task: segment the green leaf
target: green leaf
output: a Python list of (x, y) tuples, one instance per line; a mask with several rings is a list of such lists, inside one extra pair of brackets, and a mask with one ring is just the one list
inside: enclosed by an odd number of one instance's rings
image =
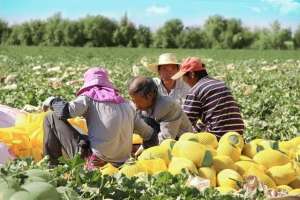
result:
[(204, 156), (201, 166), (204, 167), (211, 167), (213, 164), (213, 156), (211, 152), (207, 150), (206, 149)]

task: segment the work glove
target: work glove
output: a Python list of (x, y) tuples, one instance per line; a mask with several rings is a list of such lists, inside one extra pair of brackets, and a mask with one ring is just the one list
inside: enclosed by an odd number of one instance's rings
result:
[(43, 102), (42, 107), (45, 112), (49, 110), (49, 109), (53, 111), (58, 118), (62, 120), (66, 120), (66, 119), (70, 118), (70, 115), (68, 107), (68, 102), (66, 102), (60, 98), (59, 97), (55, 97), (51, 96), (52, 97), (49, 97)]
[(44, 112), (48, 111), (50, 108), (51, 110), (53, 109), (49, 106), (51, 106), (51, 102), (57, 97), (51, 96), (49, 97), (45, 100), (44, 101), (42, 104), (42, 108)]

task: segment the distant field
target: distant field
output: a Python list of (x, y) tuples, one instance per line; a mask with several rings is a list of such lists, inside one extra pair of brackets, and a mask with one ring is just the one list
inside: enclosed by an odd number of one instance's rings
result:
[[(224, 80), (231, 88), (241, 107), (247, 126), (246, 136), (250, 138), (257, 136), (276, 139), (281, 138), (289, 138), (300, 133), (300, 51), (278, 51), (272, 50), (268, 51), (248, 50), (201, 50), (153, 49), (107, 48), (90, 48), (26, 47), (0, 47), (0, 103), (15, 107), (22, 108), (25, 104), (38, 105), (47, 97), (51, 95), (60, 95), (72, 100), (76, 91), (82, 83), (71, 82), (80, 78), (89, 66), (104, 66), (110, 71), (111, 78), (125, 97), (127, 97), (126, 82), (132, 75), (132, 65), (141, 66), (140, 59), (144, 56), (154, 62), (160, 53), (171, 52), (176, 53), (179, 59), (189, 56), (197, 56), (203, 59), (206, 64), (210, 74)], [(16, 76), (9, 82), (4, 84), (4, 79), (9, 75)], [(145, 75), (154, 76), (142, 67), (140, 73)]]

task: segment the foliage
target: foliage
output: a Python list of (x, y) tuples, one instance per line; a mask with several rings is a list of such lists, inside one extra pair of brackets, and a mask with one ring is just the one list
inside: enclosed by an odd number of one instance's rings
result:
[(88, 171), (84, 169), (82, 160), (77, 155), (75, 158), (70, 160), (60, 160), (63, 162), (58, 167), (48, 170), (45, 160), (42, 161), (37, 164), (30, 159), (16, 160), (1, 168), (0, 175), (0, 180), (12, 177), (18, 185), (13, 187), (20, 187), (19, 185), (25, 182), (28, 177), (25, 172), (29, 169), (41, 169), (50, 172), (51, 177), (48, 182), (57, 188), (58, 191), (61, 191), (61, 199), (88, 199), (92, 200), (109, 199), (122, 199), (133, 200), (138, 199), (142, 200), (151, 199), (165, 199), (170, 200), (174, 199), (183, 200), (201, 199), (212, 200), (220, 200), (247, 199), (247, 198), (229, 195), (222, 195), (217, 191), (211, 188), (207, 189), (200, 193), (196, 188), (186, 187), (186, 181), (189, 175), (185, 174), (182, 174), (174, 176), (167, 172), (162, 172), (153, 176), (145, 175), (137, 177), (128, 178), (123, 175), (118, 174), (114, 176), (101, 175), (100, 170)]
[[(245, 50), (168, 50), (175, 53), (179, 60), (188, 56), (198, 56), (203, 60), (207, 67), (209, 74), (219, 79), (224, 80), (231, 89), (240, 106), (247, 127), (245, 137), (249, 139), (257, 137), (275, 139), (289, 139), (300, 133), (300, 76), (300, 63), (298, 51), (265, 51)], [(38, 106), (49, 96), (61, 96), (67, 100), (73, 99), (77, 90), (81, 87), (82, 83), (77, 81), (81, 79), (86, 69), (91, 66), (102, 66), (108, 69), (111, 79), (120, 91), (122, 95), (128, 98), (126, 82), (133, 76), (132, 65), (138, 66), (140, 73), (149, 76), (155, 76), (140, 65), (140, 60), (144, 55), (151, 60), (155, 61), (161, 53), (167, 52), (163, 50), (157, 49), (105, 48), (57, 48), (41, 47), (37, 48), (3, 47), (0, 51), (0, 103), (20, 108), (28, 104)], [(4, 80), (10, 75), (16, 75), (15, 82), (8, 83)]]
[(0, 19), (0, 45), (17, 45), (38, 46), (42, 45), (51, 46), (77, 46), (100, 47), (122, 46), (123, 47), (146, 47), (169, 48), (203, 48), (226, 49), (240, 49), (244, 48), (267, 49), (292, 49), (300, 47), (299, 36), (299, 27), (293, 36), (290, 28), (283, 28), (278, 21), (274, 21), (270, 26), (252, 31), (243, 25), (241, 20), (234, 18), (228, 19), (218, 15), (210, 16), (207, 20), (203, 22), (203, 26), (198, 25), (190, 26), (185, 26), (180, 19), (171, 19), (167, 21), (160, 27), (156, 30), (151, 31), (149, 27), (142, 25), (137, 26), (128, 18), (126, 13), (118, 22), (104, 16), (99, 15), (93, 16), (89, 16), (75, 20), (64, 19), (59, 12), (45, 20), (33, 20), (22, 23), (9, 26), (5, 21)]

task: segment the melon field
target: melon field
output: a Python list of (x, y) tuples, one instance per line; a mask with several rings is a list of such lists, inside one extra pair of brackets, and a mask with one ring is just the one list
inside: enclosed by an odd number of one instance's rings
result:
[[(138, 49), (122, 48), (70, 48), (28, 47), (0, 47), (0, 103), (21, 109), (29, 105), (37, 107), (49, 96), (60, 96), (70, 101), (82, 84), (81, 80), (85, 70), (93, 66), (101, 66), (108, 70), (112, 81), (124, 97), (128, 98), (127, 81), (136, 74), (155, 76), (142, 66), (141, 61), (147, 59), (148, 63), (155, 62), (160, 54), (167, 52), (174, 52), (179, 60), (189, 56), (199, 56), (206, 65), (210, 75), (226, 82), (240, 106), (246, 126), (244, 137), (231, 133), (219, 141), (208, 133), (191, 134), (187, 133), (176, 142), (169, 140), (159, 146), (145, 150), (137, 160), (133, 159), (120, 168), (116, 168), (108, 164), (99, 171), (84, 171), (84, 161), (77, 156), (70, 160), (62, 160), (62, 165), (50, 170), (46, 166), (47, 157), (39, 161), (24, 157), (1, 167), (0, 177), (0, 199), (9, 199), (28, 196), (28, 199), (214, 199), (265, 199), (268, 193), (260, 187), (250, 193), (247, 188), (247, 177), (257, 176), (255, 180), (273, 189), (281, 189), (293, 195), (300, 193), (300, 152), (300, 51), (222, 50)], [(189, 181), (191, 177), (201, 177), (210, 180), (208, 189), (199, 191), (193, 181)], [(5, 130), (0, 129), (0, 140)]]

